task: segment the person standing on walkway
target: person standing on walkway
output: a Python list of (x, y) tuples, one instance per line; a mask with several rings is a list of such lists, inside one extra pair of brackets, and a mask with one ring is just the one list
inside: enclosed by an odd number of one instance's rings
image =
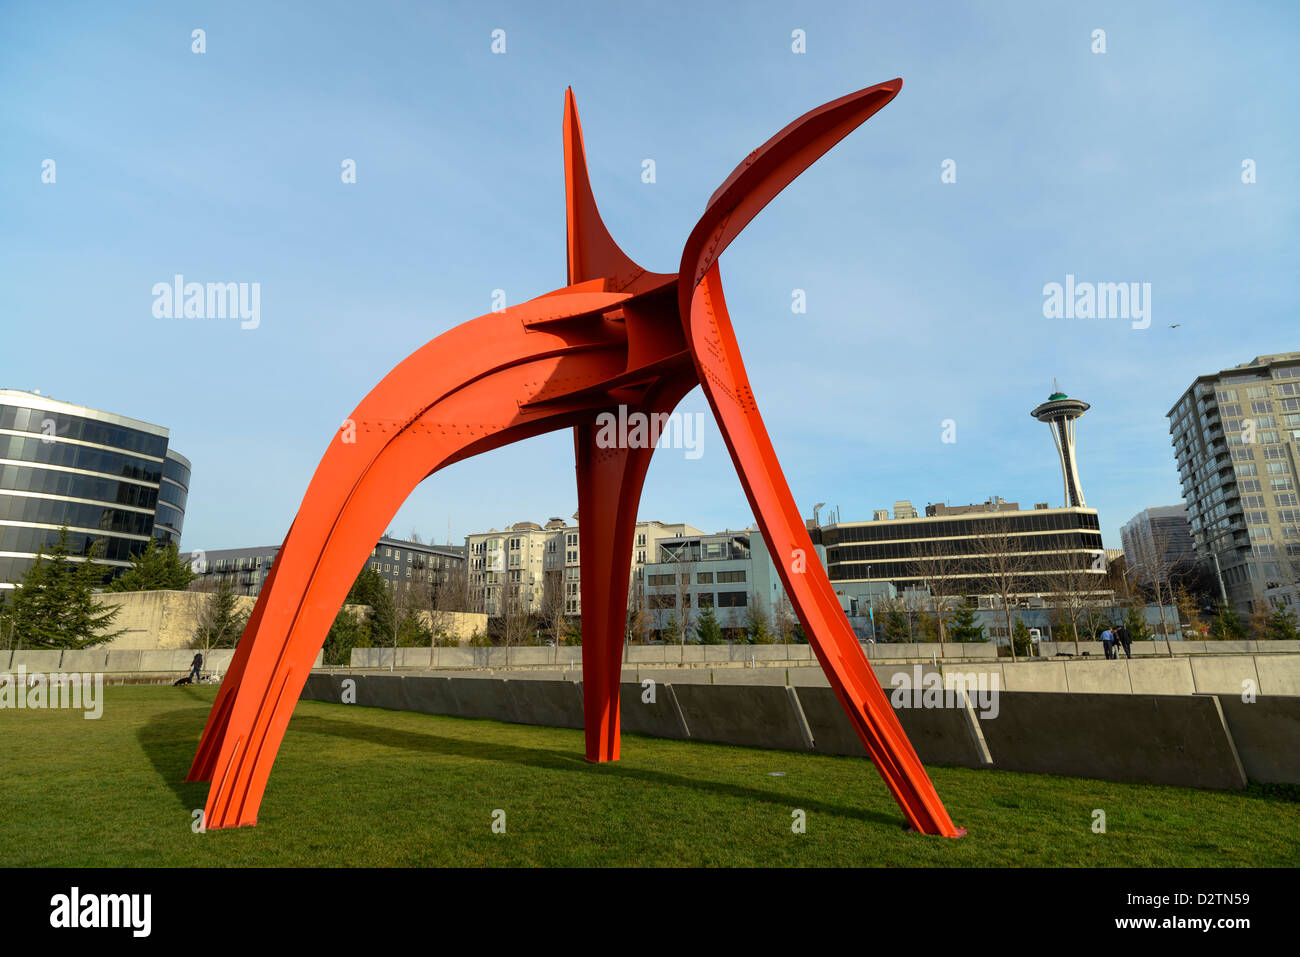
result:
[(1114, 646), (1114, 634), (1108, 624), (1100, 635), (1103, 646), (1105, 657), (1109, 660), (1116, 657)]
[(199, 681), (200, 674), (203, 662), (203, 657), (201, 653), (197, 653), (192, 660), (189, 678), (193, 681)]
[(1121, 624), (1115, 632), (1115, 636), (1118, 646), (1115, 650), (1115, 656), (1118, 660), (1119, 647), (1123, 648), (1126, 658), (1131, 659), (1131, 635), (1125, 624)]

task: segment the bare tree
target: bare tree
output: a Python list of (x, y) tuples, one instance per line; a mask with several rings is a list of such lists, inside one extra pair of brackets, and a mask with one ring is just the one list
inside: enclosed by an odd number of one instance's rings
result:
[(1036, 561), (1032, 553), (1025, 549), (1026, 539), (1014, 533), (1012, 523), (1004, 516), (984, 522), (985, 531), (974, 540), (975, 554), (972, 561), (983, 583), (980, 590), (996, 597), (1000, 600), (1006, 626), (1009, 649), (1013, 661), (1017, 660), (1013, 622), (1015, 605), (1027, 586), (1029, 575)]
[(206, 660), (212, 648), (233, 648), (240, 639), (250, 616), (241, 610), (230, 577), (220, 575), (215, 581), (193, 595), (193, 599), (197, 604), (196, 622), (191, 644), (196, 649), (201, 648)]
[(946, 644), (946, 617), (954, 609), (966, 586), (966, 579), (960, 577), (966, 565), (950, 539), (930, 539), (921, 544), (917, 557), (911, 564), (911, 574), (922, 582), (931, 597), (938, 641), (942, 645)]
[(630, 585), (628, 593), (626, 635), (626, 644), (637, 643), (644, 643), (651, 627), (651, 617), (648, 612), (643, 583), (643, 576), (639, 573)]
[(1096, 602), (1105, 591), (1098, 586), (1104, 583), (1104, 573), (1097, 567), (1094, 559), (1086, 556), (1058, 555), (1045, 555), (1039, 564), (1043, 574), (1043, 580), (1048, 592), (1048, 601), (1057, 610), (1060, 620), (1069, 627), (1071, 640), (1077, 642), (1079, 638), (1079, 625), (1087, 608)]
[(527, 601), (522, 593), (522, 586), (518, 583), (507, 583), (502, 585), (501, 616), (501, 629), (504, 643), (507, 650), (507, 664), (509, 660), (509, 647), (523, 643), (530, 629), (531, 618)]
[(690, 581), (691, 577), (691, 564), (685, 551), (679, 551), (673, 561), (674, 591), (676, 610), (675, 614), (678, 642), (681, 646), (681, 660), (684, 664), (685, 648), (688, 636), (694, 632), (693, 621), (694, 617), (691, 605)]
[(773, 630), (778, 640), (788, 646), (794, 633), (797, 622), (793, 609), (783, 590), (779, 598), (774, 604), (772, 619)]
[(1171, 535), (1167, 529), (1153, 527), (1150, 535), (1138, 533), (1129, 540), (1134, 553), (1132, 557), (1132, 581), (1134, 585), (1147, 585), (1153, 590), (1161, 621), (1161, 632), (1166, 641), (1167, 653), (1171, 658), (1173, 654), (1169, 634), (1170, 628), (1165, 615), (1165, 597), (1166, 593), (1171, 605), (1175, 604), (1174, 584), (1172, 580), (1172, 574), (1175, 561), (1170, 552)]
[(550, 629), (555, 648), (555, 660), (558, 664), (559, 647), (563, 642), (568, 629), (568, 620), (565, 569), (558, 567), (544, 571), (542, 616)]

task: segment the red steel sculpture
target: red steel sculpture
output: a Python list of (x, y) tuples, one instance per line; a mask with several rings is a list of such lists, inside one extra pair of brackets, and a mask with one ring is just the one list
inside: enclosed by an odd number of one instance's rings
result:
[(603, 412), (666, 416), (695, 385), (702, 385), (782, 582), (827, 676), (863, 744), (915, 832), (960, 837), (897, 719), (838, 603), (779, 465), (752, 393), (723, 296), (717, 259), (761, 209), (811, 164), (890, 101), (902, 87), (898, 78), (834, 100), (803, 115), (748, 156), (715, 193), (685, 245), (678, 274), (649, 273), (623, 254), (604, 226), (592, 194), (573, 91), (566, 91), (564, 126), (568, 283), (564, 288), (462, 324), (437, 337), (403, 361), (370, 392), (336, 434), (317, 469), (263, 589), (216, 698), (187, 780), (211, 780), (205, 811), (208, 829), (254, 824), (275, 756), (315, 657), (359, 570), (405, 499), (422, 480), (452, 463), (542, 433), (572, 427), (575, 451), (581, 564), (583, 687), (587, 761), (617, 761), (620, 747), (619, 691), (628, 576), (638, 504), (653, 447), (602, 447), (595, 422)]

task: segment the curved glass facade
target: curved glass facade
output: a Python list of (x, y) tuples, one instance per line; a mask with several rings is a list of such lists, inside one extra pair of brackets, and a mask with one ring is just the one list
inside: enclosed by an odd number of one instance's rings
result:
[(98, 546), (97, 561), (105, 566), (105, 582), (129, 567), (131, 556), (142, 550), (150, 538), (180, 540), (190, 478), (190, 462), (169, 448), (166, 428), (16, 390), (0, 390), (0, 588), (14, 588), (39, 554), (53, 549), (62, 526), (67, 526), (70, 553), (84, 557)]

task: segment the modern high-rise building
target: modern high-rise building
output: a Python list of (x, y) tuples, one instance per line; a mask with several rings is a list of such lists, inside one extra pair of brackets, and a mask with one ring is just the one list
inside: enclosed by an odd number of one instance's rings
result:
[[(514, 598), (520, 610), (533, 614), (546, 613), (548, 592), (553, 596), (557, 588), (562, 589), (565, 615), (576, 616), (581, 614), (579, 529), (560, 518), (550, 518), (544, 527), (532, 522), (515, 523), (507, 530), (466, 535), (470, 598), (475, 608), (491, 616), (501, 616), (508, 607), (507, 599)], [(675, 535), (700, 534), (690, 525), (648, 521), (637, 523), (629, 572), (630, 594), (639, 590), (643, 567), (655, 558), (658, 540)]]
[(0, 390), (0, 589), (16, 588), (40, 552), (48, 553), (57, 542), (60, 528), (67, 525), (71, 554), (84, 558), (97, 543), (100, 547), (96, 561), (105, 567), (105, 583), (129, 567), (131, 557), (140, 552), (151, 538), (180, 542), (190, 479), (190, 461), (169, 447), (168, 428), (104, 411), (60, 401), (34, 392), (4, 389)]
[(1151, 507), (1140, 512), (1120, 529), (1124, 557), (1129, 569), (1133, 571), (1139, 581), (1149, 581), (1153, 578), (1167, 580), (1170, 571), (1180, 566), (1195, 562), (1197, 557), (1193, 545), (1185, 506), (1180, 504), (1175, 506)]
[(1069, 397), (1057, 388), (1047, 401), (1035, 407), (1030, 413), (1034, 418), (1050, 426), (1062, 469), (1064, 485), (1064, 506), (1080, 508), (1086, 505), (1078, 474), (1075, 447), (1075, 421), (1091, 407), (1088, 403)]
[(1296, 486), (1300, 432), (1300, 351), (1261, 356), (1241, 365), (1197, 377), (1167, 414), (1193, 544), (1198, 554), (1217, 566), (1230, 602), (1247, 613), (1256, 610), (1270, 586), (1285, 581), (1300, 562), (1300, 506)]

